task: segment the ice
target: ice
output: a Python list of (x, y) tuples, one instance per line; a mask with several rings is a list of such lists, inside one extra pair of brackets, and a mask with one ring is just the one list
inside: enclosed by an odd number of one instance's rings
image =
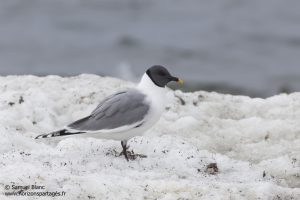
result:
[[(266, 99), (252, 98), (199, 91), (194, 93), (168, 90), (168, 104), (165, 112), (159, 122), (143, 136), (132, 138), (129, 142), (130, 148), (136, 153), (147, 155), (147, 158), (141, 158), (128, 162), (118, 155), (121, 150), (120, 142), (75, 136), (56, 139), (33, 140), (35, 136), (58, 129), (71, 122), (90, 113), (104, 97), (119, 90), (133, 86), (136, 84), (112, 78), (86, 74), (80, 76), (64, 78), (57, 76), (38, 77), (32, 76), (14, 76), (0, 77), (0, 138), (0, 198), (4, 200), (5, 185), (36, 185), (45, 186), (45, 190), (33, 190), (37, 191), (65, 191), (67, 196), (56, 198), (67, 199), (229, 199), (300, 199), (300, 93), (283, 94)], [(207, 166), (216, 162), (217, 171), (208, 170)], [(31, 199), (34, 197), (18, 197), (22, 199)], [(44, 197), (45, 200), (53, 197)]]

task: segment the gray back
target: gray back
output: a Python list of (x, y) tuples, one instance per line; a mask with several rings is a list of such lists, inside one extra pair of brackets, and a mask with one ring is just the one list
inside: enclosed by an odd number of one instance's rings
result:
[(88, 130), (92, 131), (106, 129), (112, 129), (127, 125), (130, 125), (142, 121), (147, 114), (149, 110), (149, 105), (145, 103), (146, 96), (142, 93), (135, 89), (131, 89), (126, 91), (117, 93), (108, 97), (101, 102), (97, 107), (89, 116), (74, 122), (67, 126), (73, 129), (80, 130)]

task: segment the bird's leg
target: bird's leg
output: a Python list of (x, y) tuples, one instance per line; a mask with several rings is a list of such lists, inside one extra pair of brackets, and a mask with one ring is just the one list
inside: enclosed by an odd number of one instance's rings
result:
[(121, 153), (120, 154), (121, 156), (123, 153), (127, 161), (129, 161), (127, 153), (127, 151), (129, 148), (129, 146), (127, 146), (127, 140), (122, 140), (121, 143), (122, 149), (123, 149)]
[(121, 145), (123, 149), (119, 156), (121, 156), (123, 154), (128, 162), (130, 160), (128, 159), (133, 160), (134, 160), (138, 157), (142, 158), (146, 158), (148, 156), (140, 154), (136, 154), (132, 151), (126, 151), (129, 149), (129, 145), (127, 145), (127, 141), (126, 140), (122, 140), (124, 141), (121, 141)]

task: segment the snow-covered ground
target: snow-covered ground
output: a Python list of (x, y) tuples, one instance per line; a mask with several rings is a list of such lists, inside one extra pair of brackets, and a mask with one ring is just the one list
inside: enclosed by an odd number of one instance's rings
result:
[[(73, 137), (39, 141), (32, 139), (37, 135), (57, 129), (89, 113), (99, 102), (105, 96), (135, 84), (116, 79), (91, 75), (82, 75), (77, 77), (65, 78), (54, 76), (41, 77), (27, 76), (18, 76), (0, 77), (0, 199), (16, 199), (17, 197), (5, 197), (3, 193), (13, 191), (12, 186), (40, 185), (46, 188), (34, 192), (66, 192), (66, 197), (58, 197), (54, 199), (277, 199), (300, 199), (300, 93), (276, 96), (266, 99), (253, 99), (246, 97), (203, 92), (187, 93), (168, 91), (169, 103), (163, 116), (156, 126), (141, 137), (134, 138), (128, 143), (135, 153), (146, 154), (148, 158), (141, 158), (128, 162), (122, 157), (116, 156), (121, 150), (120, 142), (116, 141), (79, 137)], [(206, 167), (216, 162), (215, 170)], [(34, 197), (18, 197), (21, 199), (31, 199)]]

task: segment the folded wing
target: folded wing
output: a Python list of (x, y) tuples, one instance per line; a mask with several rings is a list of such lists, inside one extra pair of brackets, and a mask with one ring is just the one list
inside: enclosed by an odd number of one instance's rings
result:
[(117, 93), (107, 98), (100, 103), (97, 107), (90, 115), (75, 122), (69, 125), (68, 124), (68, 128), (75, 130), (84, 131), (97, 131), (115, 129), (122, 127), (130, 129), (132, 125), (136, 125), (142, 123), (149, 110), (150, 106), (145, 102), (146, 96), (142, 93), (134, 89), (126, 91)]

